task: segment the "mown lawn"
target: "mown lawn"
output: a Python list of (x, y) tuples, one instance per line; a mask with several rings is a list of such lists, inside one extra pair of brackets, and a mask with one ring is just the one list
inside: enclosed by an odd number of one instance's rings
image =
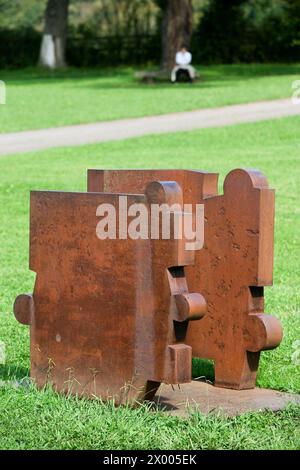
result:
[(17, 323), (12, 314), (12, 305), (16, 294), (32, 291), (34, 276), (28, 269), (28, 208), (29, 189), (85, 190), (87, 167), (118, 168), (168, 167), (206, 169), (220, 172), (221, 180), (230, 169), (238, 167), (256, 167), (267, 174), (271, 185), (276, 188), (276, 238), (274, 287), (266, 289), (266, 311), (279, 317), (283, 323), (285, 335), (281, 346), (275, 351), (263, 353), (257, 385), (300, 393), (300, 366), (292, 357), (295, 341), (300, 339), (299, 291), (300, 277), (300, 212), (299, 208), (300, 188), (300, 117), (223, 128), (149, 137), (82, 147), (57, 149), (43, 152), (0, 158), (0, 297), (1, 318), (0, 325), (0, 339), (6, 343), (7, 363), (0, 367), (0, 379), (7, 384), (0, 386), (0, 448), (30, 449), (78, 448), (133, 449), (142, 448), (181, 449), (300, 449), (300, 407), (294, 406), (278, 413), (263, 412), (246, 414), (238, 418), (206, 417), (195, 413), (188, 421), (151, 412), (145, 407), (134, 410), (123, 407), (116, 409), (110, 404), (59, 396), (50, 390), (39, 391), (23, 382), (23, 386), (15, 389), (8, 380), (20, 380), (28, 375), (29, 363), (29, 339), (28, 328)]
[(172, 85), (168, 82), (152, 85), (142, 84), (134, 78), (134, 70), (130, 68), (90, 70), (69, 69), (62, 72), (50, 72), (34, 69), (15, 71), (0, 70), (0, 80), (5, 81), (7, 86), (7, 106), (0, 106), (0, 133), (59, 126), (105, 120), (160, 114), (263, 100), (268, 100), (292, 96), (292, 82), (300, 77), (300, 64), (290, 65), (255, 65), (198, 66), (202, 79), (193, 85), (185, 84)]

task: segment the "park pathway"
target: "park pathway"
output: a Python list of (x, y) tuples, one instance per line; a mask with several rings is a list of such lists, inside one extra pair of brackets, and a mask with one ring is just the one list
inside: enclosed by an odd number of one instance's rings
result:
[(300, 115), (300, 105), (293, 104), (291, 99), (277, 100), (227, 106), (219, 108), (204, 109), (192, 111), (145, 117), (67, 126), (63, 127), (4, 134), (0, 134), (0, 155), (14, 154), (42, 150), (55, 147), (74, 146), (118, 140), (147, 135), (184, 131), (189, 131), (202, 128), (217, 127), (279, 118), (289, 116)]

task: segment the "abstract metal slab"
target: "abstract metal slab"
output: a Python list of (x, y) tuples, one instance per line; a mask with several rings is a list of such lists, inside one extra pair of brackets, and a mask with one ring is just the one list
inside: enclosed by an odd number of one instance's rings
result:
[(224, 180), (224, 195), (218, 195), (217, 186), (218, 174), (184, 170), (88, 170), (88, 191), (134, 191), (138, 193), (153, 179), (165, 180), (173, 179), (182, 187), (184, 203), (203, 203), (205, 216), (204, 248), (196, 252), (196, 263), (186, 269), (188, 284), (192, 290), (199, 291), (204, 295), (207, 305), (207, 314), (202, 321), (188, 324), (186, 341), (192, 347), (193, 357), (213, 359), (215, 366), (215, 386), (237, 389), (254, 389), (259, 361), (260, 351), (273, 348), (281, 344), (282, 332), (280, 322), (273, 316), (264, 314), (264, 286), (272, 285), (274, 235), (274, 190), (270, 189), (266, 177), (257, 170), (245, 170), (237, 169), (230, 172)]
[[(176, 325), (180, 316), (187, 323), (191, 320), (199, 320), (204, 315), (206, 307), (203, 297), (198, 293), (189, 292), (183, 267), (194, 263), (194, 253), (185, 251), (182, 240), (153, 240), (111, 239), (99, 240), (96, 235), (97, 209), (100, 204), (111, 204), (118, 212), (119, 194), (44, 192), (31, 192), (30, 241), (30, 269), (37, 273), (33, 295), (21, 295), (16, 299), (14, 309), (16, 317), (21, 323), (30, 325), (31, 335), (31, 374), (40, 388), (49, 382), (60, 392), (100, 396), (104, 399), (114, 398), (117, 403), (132, 402), (152, 396), (161, 382), (172, 383), (183, 383), (191, 380), (192, 348), (184, 342), (184, 338), (177, 339)], [(151, 204), (152, 200), (182, 204), (182, 191), (176, 182), (152, 182), (145, 189), (145, 193), (140, 195), (128, 194), (128, 204)], [(181, 297), (193, 306), (194, 318), (189, 318), (188, 310), (181, 307)]]

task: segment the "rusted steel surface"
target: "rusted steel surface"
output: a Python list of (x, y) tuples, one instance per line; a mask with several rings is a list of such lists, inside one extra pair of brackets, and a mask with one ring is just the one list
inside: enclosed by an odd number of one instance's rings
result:
[[(182, 240), (153, 240), (111, 239), (99, 240), (96, 235), (97, 218), (96, 210), (101, 203), (111, 203), (118, 212), (119, 193), (71, 193), (38, 191), (31, 193), (30, 214), (30, 269), (37, 274), (33, 294), (21, 295), (16, 299), (14, 307), (15, 316), (21, 323), (30, 325), (31, 341), (31, 374), (40, 388), (49, 381), (58, 391), (100, 396), (104, 399), (114, 398), (118, 404), (152, 397), (161, 382), (172, 384), (182, 383), (191, 381), (192, 347), (185, 342), (185, 334), (189, 320), (201, 321), (206, 309), (205, 301), (200, 294), (189, 290), (184, 270), (184, 266), (193, 266), (196, 252), (186, 251)], [(153, 202), (182, 204), (184, 194), (176, 181), (161, 182), (150, 181), (139, 194), (128, 194), (128, 204), (139, 203), (149, 205)], [(176, 326), (184, 323), (184, 332)]]
[[(239, 389), (254, 388), (261, 350), (274, 348), (280, 343), (282, 334), (280, 323), (273, 316), (264, 314), (263, 287), (272, 284), (273, 252), (274, 194), (263, 175), (256, 171), (234, 170), (225, 178), (223, 195), (217, 195), (218, 174), (183, 170), (88, 170), (88, 193), (31, 192), (30, 239), (30, 267), (37, 275), (33, 294), (21, 295), (15, 300), (14, 313), (21, 323), (31, 325), (31, 375), (40, 387), (50, 381), (58, 391), (100, 396), (105, 399), (113, 397), (117, 403), (151, 398), (161, 383), (176, 384), (191, 381), (191, 356), (214, 359), (216, 386)], [(98, 221), (96, 211), (99, 204), (112, 204), (118, 213), (120, 194), (128, 196), (128, 204), (142, 203), (149, 207), (152, 203), (203, 204), (205, 217), (204, 248), (194, 251), (186, 251), (184, 240), (144, 239), (98, 239), (95, 231)]]
[(184, 203), (204, 203), (205, 222), (204, 245), (203, 249), (196, 252), (195, 264), (186, 268), (188, 285), (193, 292), (201, 292), (207, 302), (207, 313), (201, 322), (189, 322), (186, 332), (186, 341), (192, 348), (193, 357), (207, 358), (215, 361), (215, 386), (238, 389), (254, 388), (259, 361), (260, 351), (277, 347), (281, 341), (282, 333), (280, 322), (273, 316), (264, 314), (264, 286), (272, 285), (273, 265), (274, 201), (274, 191), (269, 188), (267, 180), (264, 175), (255, 170), (244, 170), (238, 169), (230, 172), (224, 180), (224, 195), (218, 195), (217, 186), (218, 175), (214, 173), (174, 170), (88, 170), (88, 191), (133, 191), (139, 193), (151, 180), (175, 180), (182, 187)]

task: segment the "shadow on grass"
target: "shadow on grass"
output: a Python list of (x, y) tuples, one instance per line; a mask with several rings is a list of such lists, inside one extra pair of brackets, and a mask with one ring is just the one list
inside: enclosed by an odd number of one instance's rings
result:
[[(128, 67), (86, 69), (84, 68), (69, 68), (53, 71), (37, 67), (17, 70), (4, 70), (0, 71), (0, 79), (6, 81), (14, 85), (23, 85), (58, 83), (65, 81), (90, 80), (98, 82), (83, 85), (90, 87), (107, 89), (112, 88), (128, 88), (147, 89), (172, 86), (168, 80), (159, 81), (155, 84), (144, 84), (133, 76), (137, 70), (155, 70), (155, 67), (140, 67), (136, 68)], [(201, 86), (206, 85), (210, 82), (236, 81), (264, 77), (269, 77), (289, 75), (300, 75), (300, 64), (235, 64), (231, 65), (210, 65), (212, 66), (200, 65), (195, 66), (201, 75), (201, 80), (195, 83), (195, 86)], [(188, 84), (180, 84), (180, 86), (185, 86)], [(211, 86), (217, 86), (214, 82)]]
[[(193, 358), (192, 367), (192, 374), (193, 378), (204, 378), (209, 381), (214, 382), (214, 361), (207, 359)], [(27, 367), (12, 365), (0, 365), (0, 380), (4, 381), (14, 379), (20, 380), (24, 378), (29, 376), (30, 372), (29, 368)]]

